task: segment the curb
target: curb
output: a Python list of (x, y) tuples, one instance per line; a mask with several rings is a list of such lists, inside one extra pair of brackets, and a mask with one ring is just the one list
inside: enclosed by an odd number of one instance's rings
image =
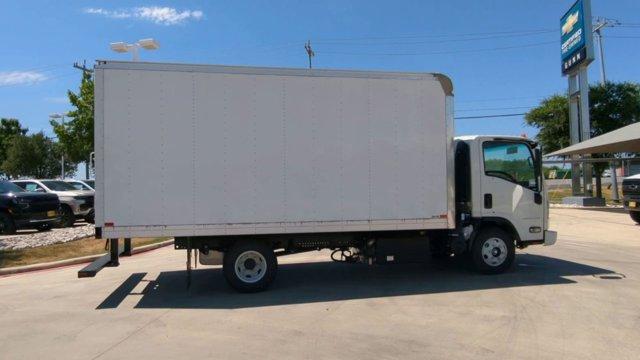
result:
[[(92, 255), (68, 259), (45, 263), (36, 264), (0, 269), (0, 276), (10, 275), (42, 270), (50, 269), (91, 262), (98, 258), (102, 257), (105, 254), (99, 254), (95, 255)], [(131, 251), (133, 255), (150, 251), (163, 247), (171, 245), (175, 242), (173, 239), (161, 242), (138, 247), (134, 247)]]

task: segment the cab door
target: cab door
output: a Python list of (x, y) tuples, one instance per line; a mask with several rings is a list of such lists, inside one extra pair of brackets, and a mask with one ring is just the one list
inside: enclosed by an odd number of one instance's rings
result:
[(511, 222), (517, 231), (522, 241), (543, 239), (544, 218), (545, 207), (541, 193), (542, 189), (542, 179), (532, 150), (528, 143), (524, 142), (504, 140), (492, 140), (482, 142), (482, 153), (483, 157), (481, 182), (482, 200), (482, 216), (502, 218)]

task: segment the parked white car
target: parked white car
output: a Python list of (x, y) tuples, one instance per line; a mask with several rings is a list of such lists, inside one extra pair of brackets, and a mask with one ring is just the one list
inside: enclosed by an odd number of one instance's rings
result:
[(76, 219), (80, 218), (90, 223), (94, 223), (94, 199), (95, 191), (91, 190), (77, 190), (73, 185), (61, 180), (39, 180), (32, 179), (28, 180), (13, 180), (12, 182), (24, 189), (31, 192), (52, 193), (58, 195), (61, 205), (61, 218), (60, 225), (63, 227), (70, 227), (75, 223)]

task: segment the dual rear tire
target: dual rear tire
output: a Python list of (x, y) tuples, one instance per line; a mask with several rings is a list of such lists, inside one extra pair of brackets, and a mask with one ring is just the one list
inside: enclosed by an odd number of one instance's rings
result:
[(254, 241), (248, 241), (246, 242), (237, 242), (225, 253), (223, 263), (223, 273), (226, 280), (232, 287), (240, 292), (247, 293), (257, 292), (266, 290), (275, 278), (277, 270), (277, 259), (272, 248), (266, 243)]

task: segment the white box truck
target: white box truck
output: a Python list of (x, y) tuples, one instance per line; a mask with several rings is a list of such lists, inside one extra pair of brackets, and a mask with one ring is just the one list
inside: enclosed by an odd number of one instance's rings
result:
[(242, 67), (109, 61), (99, 61), (95, 67), (95, 155), (96, 187), (95, 218), (98, 237), (111, 239), (111, 253), (78, 274), (91, 277), (104, 265), (118, 265), (118, 255), (130, 249), (118, 249), (117, 238), (175, 236), (175, 248), (198, 252), (201, 263), (223, 265), (223, 274), (233, 288), (247, 292), (263, 290), (274, 280), (278, 256), (313, 250), (332, 248), (335, 261), (363, 261), (371, 264), (421, 261), (430, 256), (441, 257), (470, 253), (475, 266), (484, 273), (500, 273), (511, 267), (516, 247), (555, 242), (555, 233), (548, 230), (548, 206), (541, 175), (541, 152), (535, 142), (521, 137), (477, 136), (454, 139), (453, 83), (442, 74)]

